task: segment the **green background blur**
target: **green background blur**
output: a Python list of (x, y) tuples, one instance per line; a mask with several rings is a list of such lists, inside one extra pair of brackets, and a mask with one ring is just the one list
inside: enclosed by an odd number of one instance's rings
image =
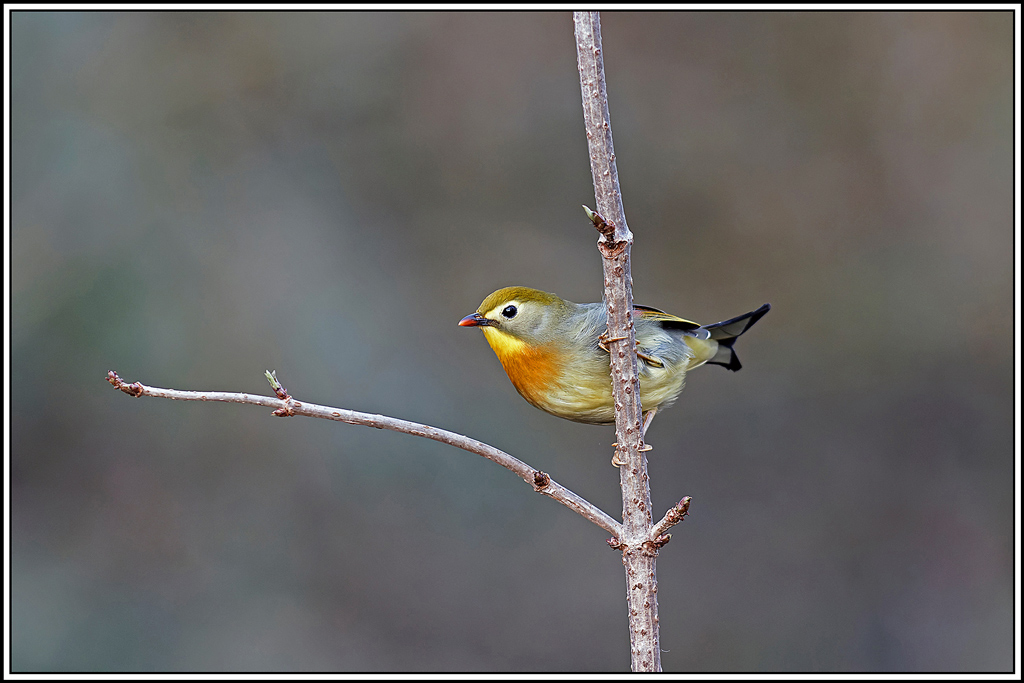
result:
[[(575, 424), (543, 414), (518, 397), (480, 333), (455, 325), (497, 287), (523, 283), (582, 303), (602, 297), (595, 232), (579, 205), (593, 203), (570, 13), (17, 13), (12, 17), (12, 665), (14, 670), (477, 671), (627, 671), (629, 656), (623, 569), (604, 532), (478, 456), (406, 435), (310, 419), (278, 419), (257, 407), (130, 399), (104, 382), (107, 370), (159, 387), (271, 393), (262, 372), (272, 368), (296, 398), (429, 423), (479, 438), (522, 458), (615, 516), (622, 511), (609, 428)], [(771, 303), (774, 310), (737, 344), (743, 371), (701, 368), (648, 434), (655, 514), (690, 494), (694, 505), (657, 564), (665, 671), (1006, 671), (1013, 667), (1014, 429), (1013, 17), (1012, 13), (678, 13), (604, 13), (602, 21), (611, 115), (627, 219), (633, 234), (635, 301), (709, 323)]]

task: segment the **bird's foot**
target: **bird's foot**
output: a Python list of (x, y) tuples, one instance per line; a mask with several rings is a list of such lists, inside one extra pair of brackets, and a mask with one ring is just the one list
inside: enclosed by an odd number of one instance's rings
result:
[[(613, 444), (615, 451), (611, 460), (611, 464), (615, 467), (618, 468), (627, 463), (620, 459), (619, 456), (618, 443)], [(639, 448), (639, 452), (648, 452), (654, 449), (652, 445), (641, 443)]]
[(664, 363), (656, 358), (642, 352), (638, 348), (637, 353), (638, 358), (643, 359), (648, 365), (659, 368), (664, 368)]
[(628, 339), (628, 336), (613, 337), (609, 338), (607, 335), (607, 331), (600, 333), (598, 340), (598, 346), (603, 350), (610, 353), (606, 343)]

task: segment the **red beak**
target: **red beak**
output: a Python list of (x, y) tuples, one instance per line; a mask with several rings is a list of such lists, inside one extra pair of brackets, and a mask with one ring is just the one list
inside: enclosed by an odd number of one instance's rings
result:
[(462, 319), (458, 324), (465, 327), (472, 326), (494, 326), (495, 323), (478, 313), (474, 313)]

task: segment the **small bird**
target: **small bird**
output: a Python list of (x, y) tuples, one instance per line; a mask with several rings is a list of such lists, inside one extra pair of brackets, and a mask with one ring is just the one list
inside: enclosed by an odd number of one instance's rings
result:
[[(604, 303), (576, 304), (554, 294), (520, 286), (501, 288), (485, 298), (476, 312), (460, 320), (459, 326), (480, 327), (517, 391), (532, 405), (553, 415), (573, 421), (592, 424), (615, 423), (609, 354), (605, 341), (607, 313)], [(722, 322), (704, 326), (649, 307), (635, 305), (633, 318), (638, 354), (641, 404), (646, 413), (644, 431), (659, 408), (668, 407), (681, 392), (687, 371), (706, 363), (721, 365), (734, 372), (742, 367), (732, 347), (737, 338), (771, 309), (768, 302), (754, 311)]]

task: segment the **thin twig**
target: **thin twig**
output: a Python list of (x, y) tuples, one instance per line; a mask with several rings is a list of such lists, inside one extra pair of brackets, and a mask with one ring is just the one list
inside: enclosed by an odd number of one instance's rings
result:
[(670, 528), (681, 522), (688, 513), (691, 497), (687, 495), (677, 504), (668, 510), (663, 518), (656, 524), (652, 528), (649, 534), (648, 542), (650, 550), (657, 550), (666, 544), (671, 538), (671, 534), (666, 533)]
[(438, 441), (482, 456), (514, 472), (537, 491), (559, 502), (618, 538), (622, 532), (621, 525), (607, 514), (585, 499), (551, 479), (549, 475), (494, 447), (463, 435), (426, 425), (377, 414), (369, 414), (338, 408), (297, 401), (273, 378), (272, 385), (279, 396), (282, 392), (286, 398), (281, 398), (230, 392), (202, 392), (157, 388), (138, 383), (126, 383), (113, 371), (109, 371), (106, 379), (113, 386), (134, 397), (150, 396), (175, 400), (214, 401), (262, 406), (274, 409), (274, 416), (301, 416), (319, 418), (395, 431)]

